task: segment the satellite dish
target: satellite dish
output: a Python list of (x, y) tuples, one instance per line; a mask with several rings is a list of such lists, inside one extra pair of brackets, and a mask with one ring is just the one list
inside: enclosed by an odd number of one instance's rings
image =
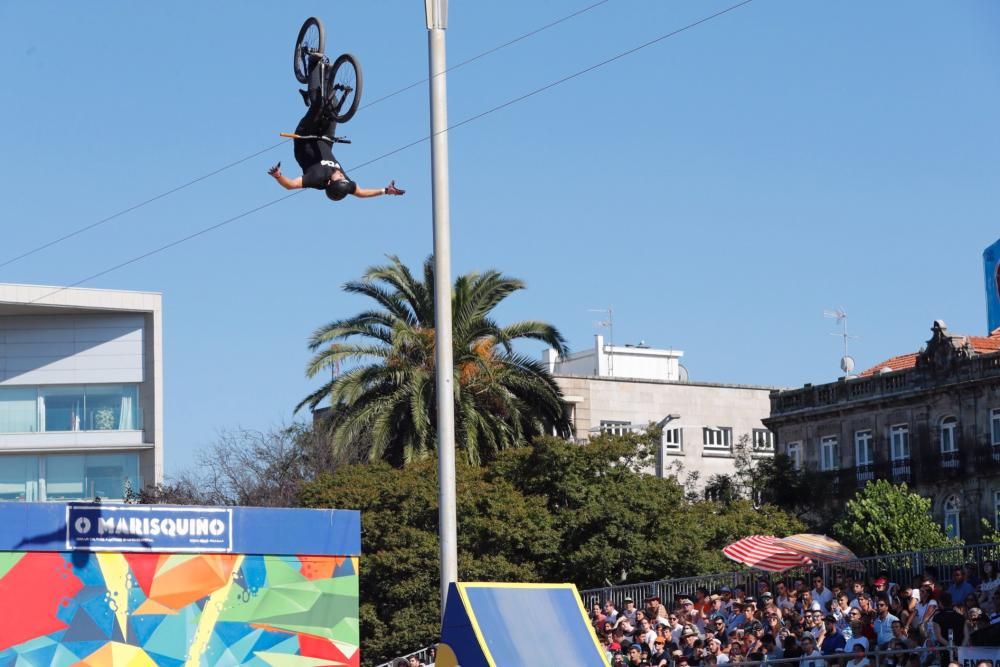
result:
[(845, 355), (841, 360), (840, 365), (841, 368), (844, 373), (849, 375), (853, 371), (855, 367), (855, 362), (853, 358)]

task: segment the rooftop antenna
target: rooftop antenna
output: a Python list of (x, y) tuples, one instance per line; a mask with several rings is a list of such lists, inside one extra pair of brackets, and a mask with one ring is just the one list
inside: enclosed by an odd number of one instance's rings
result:
[(830, 333), (830, 335), (843, 338), (843, 356), (840, 363), (841, 370), (849, 377), (856, 366), (854, 359), (850, 356), (848, 347), (850, 339), (858, 339), (859, 337), (848, 334), (848, 315), (843, 307), (841, 307), (834, 311), (828, 310), (824, 310), (824, 318), (836, 319), (837, 323), (843, 327), (841, 333)]
[(605, 350), (608, 350), (608, 368), (609, 376), (614, 377), (613, 333), (613, 310), (610, 306), (605, 309), (588, 309), (588, 312), (602, 313), (607, 315), (607, 319), (595, 321), (594, 325), (599, 328), (607, 328), (609, 331), (608, 343), (605, 347)]

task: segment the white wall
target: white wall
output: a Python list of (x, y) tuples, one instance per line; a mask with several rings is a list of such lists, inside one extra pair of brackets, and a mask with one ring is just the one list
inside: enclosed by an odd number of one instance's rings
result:
[(138, 383), (144, 381), (143, 314), (97, 314), (89, 315), (0, 316), (0, 386), (20, 385), (76, 384), (95, 383)]

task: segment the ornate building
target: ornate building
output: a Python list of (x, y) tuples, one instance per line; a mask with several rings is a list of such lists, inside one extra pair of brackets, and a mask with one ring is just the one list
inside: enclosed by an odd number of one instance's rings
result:
[(788, 455), (799, 466), (830, 474), (838, 500), (845, 501), (870, 480), (883, 479), (906, 483), (932, 501), (932, 512), (948, 533), (972, 542), (980, 538), (982, 517), (995, 528), (1000, 527), (1000, 328), (985, 336), (951, 335), (942, 321), (933, 322), (931, 338), (920, 351), (895, 357), (862, 372), (827, 384), (770, 392), (771, 414), (763, 423), (776, 435), (777, 451)]

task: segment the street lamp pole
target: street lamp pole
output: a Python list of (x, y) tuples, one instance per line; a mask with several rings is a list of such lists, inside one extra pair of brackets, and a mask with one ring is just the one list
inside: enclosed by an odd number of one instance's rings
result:
[(449, 188), (445, 32), (447, 25), (447, 0), (425, 0), (426, 25), (428, 32), (430, 103), (431, 107), (431, 141), (435, 284), (435, 320), (437, 425), (439, 468), (439, 527), (441, 576), (440, 580), (441, 612), (443, 617), (449, 584), (457, 581), (457, 527), (456, 504), (454, 400), (453, 371)]

